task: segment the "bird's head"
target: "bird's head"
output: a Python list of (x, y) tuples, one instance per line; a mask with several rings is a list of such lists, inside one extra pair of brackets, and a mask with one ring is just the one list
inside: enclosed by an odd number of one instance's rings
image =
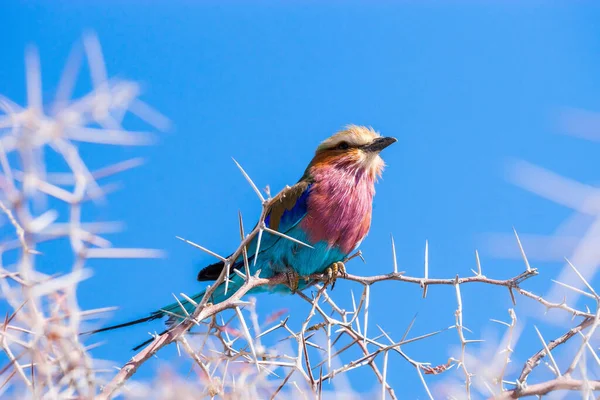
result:
[(350, 125), (343, 130), (338, 132), (321, 143), (318, 147), (315, 155), (310, 165), (311, 167), (328, 166), (346, 169), (353, 171), (364, 171), (373, 179), (381, 175), (385, 165), (379, 153), (385, 148), (397, 141), (397, 139), (390, 137), (382, 137), (380, 134), (369, 127)]

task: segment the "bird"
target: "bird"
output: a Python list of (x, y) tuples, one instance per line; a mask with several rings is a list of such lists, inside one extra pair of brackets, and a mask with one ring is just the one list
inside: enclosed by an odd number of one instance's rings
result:
[[(293, 293), (304, 290), (315, 281), (304, 278), (321, 273), (332, 288), (338, 276), (346, 274), (345, 259), (356, 250), (367, 235), (371, 225), (373, 200), (375, 193), (375, 182), (381, 177), (385, 164), (380, 155), (381, 151), (397, 141), (394, 137), (385, 137), (369, 126), (348, 125), (319, 144), (312, 159), (296, 184), (283, 190), (271, 200), (265, 213), (264, 225), (271, 230), (279, 232), (285, 236), (271, 234), (265, 230), (260, 241), (256, 237), (247, 246), (248, 265), (253, 275), (260, 270), (260, 278), (269, 278), (282, 273), (287, 275), (287, 283), (254, 288), (250, 292), (262, 292)], [(191, 314), (206, 292), (202, 291), (190, 298), (195, 302), (178, 301), (151, 313), (146, 317), (123, 323), (98, 329), (89, 333), (97, 333), (167, 317), (167, 326), (171, 326), (183, 317), (182, 309)], [(230, 265), (228, 289), (223, 282), (213, 292), (210, 302), (214, 304), (224, 301), (243, 285), (244, 278), (235, 273), (234, 269), (244, 272), (244, 260), (241, 256)], [(226, 266), (222, 260), (202, 268), (197, 275), (197, 280), (203, 282), (217, 280)], [(137, 350), (153, 340), (153, 338), (133, 348)]]

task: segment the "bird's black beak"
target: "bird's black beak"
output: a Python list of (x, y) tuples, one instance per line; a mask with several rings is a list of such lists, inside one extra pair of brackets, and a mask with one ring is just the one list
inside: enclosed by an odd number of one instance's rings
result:
[(363, 147), (363, 150), (367, 152), (379, 152), (397, 141), (397, 139), (392, 137), (381, 137), (374, 140), (374, 141), (367, 145)]

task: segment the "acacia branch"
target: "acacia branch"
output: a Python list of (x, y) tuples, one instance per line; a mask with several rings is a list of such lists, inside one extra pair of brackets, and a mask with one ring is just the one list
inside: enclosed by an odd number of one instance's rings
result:
[[(560, 345), (565, 343), (579, 332), (588, 327), (591, 326), (594, 321), (594, 317), (587, 317), (580, 324), (572, 328), (558, 338), (550, 342), (547, 346), (549, 351), (550, 351)], [(528, 359), (525, 364), (518, 380), (519, 385), (523, 385), (529, 375), (540, 362), (542, 358), (546, 356), (546, 350), (543, 348)], [(517, 388), (515, 391), (526, 390)]]
[(207, 304), (197, 307), (193, 314), (155, 339), (123, 366), (114, 378), (106, 385), (98, 396), (98, 400), (110, 399), (117, 391), (137, 370), (140, 366), (162, 348), (167, 345), (177, 340), (196, 324), (197, 321), (201, 321), (217, 314), (227, 309), (235, 308), (240, 298), (250, 290), (259, 286), (281, 284), (287, 282), (287, 277), (284, 273), (268, 278), (260, 278), (256, 276), (250, 277), (244, 285), (225, 301), (215, 304)]
[[(207, 300), (217, 287), (219, 281), (224, 281), (224, 271), (215, 284), (208, 289), (207, 293), (192, 315), (156, 338), (122, 367), (117, 375), (103, 389), (98, 398), (102, 400), (111, 398), (117, 391), (137, 370), (144, 362), (150, 358), (163, 347), (177, 340), (198, 322), (215, 315), (227, 309), (235, 308), (239, 300), (251, 289), (266, 285), (271, 286), (287, 283), (288, 279), (285, 274), (279, 274), (269, 278), (260, 278), (256, 276), (249, 277), (242, 287), (235, 292), (231, 297), (224, 301), (216, 304), (209, 304)], [(383, 281), (400, 281), (427, 286), (432, 285), (449, 285), (456, 286), (461, 284), (478, 282), (511, 288), (517, 288), (519, 283), (538, 274), (534, 268), (509, 279), (503, 280), (492, 279), (481, 275), (463, 278), (443, 279), (426, 279), (406, 276), (401, 273), (392, 273), (384, 275), (365, 277), (348, 274), (339, 278), (361, 283), (366, 286)], [(245, 247), (259, 231), (258, 226), (242, 242), (237, 250), (228, 260), (235, 259), (239, 257)], [(306, 278), (313, 284), (324, 279), (323, 274), (312, 274)], [(265, 209), (269, 206), (265, 204), (261, 219), (264, 218)], [(375, 374), (381, 379), (379, 371)]]
[(600, 381), (594, 380), (586, 380), (588, 381), (574, 379), (566, 376), (563, 376), (541, 383), (530, 385), (522, 389), (514, 389), (490, 398), (496, 400), (504, 400), (515, 399), (530, 396), (541, 396), (555, 391), (562, 390), (577, 391), (585, 389), (596, 391), (600, 390)]
[(398, 281), (416, 284), (423, 286), (438, 285), (452, 285), (470, 283), (482, 283), (510, 288), (518, 288), (522, 282), (538, 274), (537, 269), (531, 269), (520, 274), (512, 278), (503, 280), (489, 278), (483, 275), (477, 275), (461, 278), (457, 276), (456, 278), (447, 278), (441, 279), (413, 277), (407, 276), (401, 272), (365, 277), (364, 277), (349, 274), (343, 278), (353, 281), (358, 282), (364, 285), (370, 285), (382, 281)]

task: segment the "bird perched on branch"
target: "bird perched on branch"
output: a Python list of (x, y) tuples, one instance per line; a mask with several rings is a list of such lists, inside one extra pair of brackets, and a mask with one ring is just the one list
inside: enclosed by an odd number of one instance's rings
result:
[[(343, 260), (360, 245), (370, 228), (373, 197), (375, 193), (374, 183), (383, 171), (384, 163), (379, 154), (383, 149), (396, 142), (395, 138), (381, 136), (371, 128), (351, 125), (322, 142), (298, 183), (285, 189), (272, 199), (265, 214), (264, 226), (283, 235), (276, 235), (265, 231), (247, 245), (248, 264), (253, 275), (260, 269), (260, 277), (267, 278), (284, 272), (288, 278), (288, 285), (260, 286), (251, 291), (292, 292), (302, 290), (311, 283), (301, 278), (320, 273), (325, 274), (329, 283), (333, 285), (339, 273), (346, 274)], [(177, 320), (175, 316), (183, 314), (182, 307), (190, 314), (195, 310), (194, 304), (188, 301), (174, 303), (154, 312), (150, 316), (126, 323), (100, 329), (95, 332), (114, 329), (168, 316), (171, 323)], [(244, 284), (244, 279), (233, 270), (245, 271), (243, 255), (231, 264), (227, 293), (223, 282), (212, 294), (211, 303), (217, 303), (225, 300)], [(226, 264), (221, 261), (203, 268), (198, 275), (198, 281), (213, 281), (219, 278)], [(204, 297), (204, 291), (192, 297), (197, 304)]]

